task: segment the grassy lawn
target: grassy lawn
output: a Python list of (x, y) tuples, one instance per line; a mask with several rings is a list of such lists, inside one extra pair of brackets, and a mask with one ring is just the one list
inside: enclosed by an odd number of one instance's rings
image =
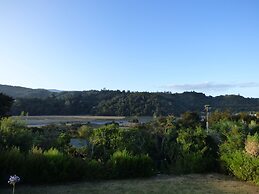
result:
[[(201, 175), (193, 174), (195, 175), (172, 176), (168, 176), (164, 175), (153, 178), (147, 179), (118, 180), (95, 182), (89, 182), (65, 184), (60, 185), (36, 186), (24, 186), (21, 184), (17, 185), (16, 194), (75, 194), (98, 193), (112, 194), (127, 193), (162, 193), (185, 194), (220, 194), (224, 193), (249, 194), (254, 194), (259, 193), (259, 186), (249, 183), (243, 182), (227, 176), (217, 174), (213, 174)], [(0, 193), (6, 194), (11, 193), (11, 185), (9, 189), (0, 189)]]

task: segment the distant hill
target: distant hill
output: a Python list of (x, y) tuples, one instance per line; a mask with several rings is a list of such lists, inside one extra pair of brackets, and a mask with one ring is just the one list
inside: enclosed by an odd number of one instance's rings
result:
[(53, 89), (48, 89), (48, 91), (53, 92), (58, 92), (56, 93), (63, 92), (61, 90)]
[(17, 98), (46, 98), (50, 96), (52, 92), (49, 91), (45, 89), (34, 89), (23, 87), (17, 86), (1, 85), (0, 83), (0, 93), (3, 93), (16, 99)]
[(14, 115), (18, 115), (23, 111), (27, 112), (31, 115), (104, 115), (127, 116), (156, 116), (172, 114), (179, 115), (187, 111), (194, 111), (199, 112), (204, 111), (204, 105), (207, 104), (211, 105), (212, 109), (221, 111), (228, 110), (232, 112), (240, 112), (259, 111), (259, 98), (247, 98), (237, 95), (229, 95), (213, 97), (211, 96), (206, 96), (204, 93), (190, 92), (179, 93), (161, 92), (152, 93), (148, 92), (137, 92), (104, 90), (98, 91), (94, 90), (86, 91), (69, 91), (53, 92), (43, 89), (34, 89), (12, 86), (0, 85), (0, 91), (16, 99), (12, 107), (11, 112)]

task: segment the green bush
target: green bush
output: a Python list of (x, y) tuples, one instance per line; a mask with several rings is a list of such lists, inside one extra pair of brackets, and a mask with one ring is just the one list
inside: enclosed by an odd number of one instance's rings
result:
[(11, 117), (7, 118), (3, 118), (0, 122), (0, 149), (2, 150), (6, 150), (10, 149), (14, 147), (18, 147), (20, 150), (25, 152), (29, 150), (31, 148), (33, 139), (32, 133), (30, 129), (26, 127), (26, 123), (18, 119), (15, 119)]
[(238, 151), (240, 150), (230, 153), (224, 154), (221, 156), (221, 160), (223, 161), (225, 166), (232, 174), (241, 179), (247, 181), (252, 181), (258, 184), (259, 184), (259, 157), (254, 157), (242, 151)]
[(70, 181), (81, 180), (91, 180), (113, 178), (122, 178), (145, 177), (153, 174), (153, 168), (152, 161), (148, 156), (144, 155), (134, 156), (125, 151), (121, 152), (115, 152), (107, 164), (92, 160), (83, 160), (79, 158), (74, 158), (68, 155), (63, 154), (56, 149), (51, 149), (43, 152), (40, 148), (35, 147), (26, 155), (17, 148), (14, 148), (8, 151), (2, 151), (0, 154), (0, 184), (4, 184), (8, 179), (10, 174), (16, 174), (20, 176), (23, 182), (32, 184), (41, 183), (50, 183)]
[(8, 151), (6, 151), (0, 152), (0, 184), (2, 183), (6, 183), (10, 175), (16, 174), (18, 175), (23, 174), (24, 168), (24, 164), (25, 158), (24, 154), (22, 154), (18, 148), (13, 148)]
[(79, 158), (74, 158), (70, 156), (60, 153), (57, 149), (51, 149), (44, 152), (40, 149), (34, 147), (31, 152), (26, 155), (16, 148), (14, 148), (8, 151), (2, 151), (0, 154), (0, 183), (6, 182), (11, 174), (16, 174), (21, 177), (23, 182), (32, 183), (49, 183), (69, 181), (82, 180), (92, 180), (101, 178), (105, 178), (103, 165), (101, 163), (94, 161), (86, 161)]
[(87, 180), (95, 180), (104, 179), (108, 178), (108, 172), (104, 164), (98, 161), (94, 160), (88, 160), (90, 161), (85, 161), (84, 168), (84, 178)]
[[(226, 170), (242, 180), (255, 182), (255, 183), (259, 184), (259, 156), (254, 156), (256, 155), (251, 154), (251, 148), (250, 147), (245, 150), (244, 145), (245, 140), (243, 138), (241, 133), (237, 133), (237, 131), (234, 132), (236, 133), (229, 133), (228, 136), (227, 140), (220, 146), (220, 159), (222, 163), (222, 167)], [(255, 141), (258, 137), (256, 133), (254, 136), (248, 135), (246, 139), (246, 143), (252, 140)]]
[(179, 148), (179, 150), (176, 157), (177, 157), (176, 163), (172, 167), (172, 171), (175, 173), (195, 173), (206, 172), (211, 171), (217, 169), (216, 159), (218, 155), (215, 152), (216, 147), (213, 142), (213, 139), (208, 136), (204, 130), (200, 127), (196, 127), (195, 129), (190, 128), (184, 129), (179, 130), (178, 134), (177, 141)]
[(128, 178), (143, 177), (147, 177), (152, 175), (153, 173), (153, 163), (151, 159), (146, 155), (141, 155), (135, 156), (124, 150), (125, 151), (118, 151), (113, 154), (108, 162), (109, 169), (110, 167), (110, 177), (113, 178)]

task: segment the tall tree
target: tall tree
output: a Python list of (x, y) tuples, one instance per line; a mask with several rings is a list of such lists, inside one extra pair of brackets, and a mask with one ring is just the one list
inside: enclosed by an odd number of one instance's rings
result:
[(7, 114), (11, 107), (13, 102), (13, 98), (10, 97), (1, 93), (0, 94), (0, 118), (7, 115)]

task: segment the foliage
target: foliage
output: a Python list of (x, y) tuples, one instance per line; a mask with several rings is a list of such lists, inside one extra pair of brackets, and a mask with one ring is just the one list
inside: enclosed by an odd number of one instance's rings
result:
[[(125, 151), (121, 152), (115, 152), (106, 164), (98, 162), (94, 160), (83, 160), (79, 158), (74, 158), (67, 155), (63, 154), (56, 149), (52, 148), (43, 152), (40, 148), (34, 147), (29, 153), (25, 155), (16, 148), (14, 148), (8, 151), (2, 151), (0, 154), (0, 177), (6, 177), (11, 173), (17, 172), (23, 178), (23, 182), (34, 183), (51, 183), (63, 181), (80, 180), (84, 179), (89, 180), (94, 180), (102, 178), (125, 178), (142, 177), (151, 176), (153, 173), (153, 164), (151, 159), (145, 155), (134, 156)], [(0, 183), (5, 181), (1, 178)]]
[(111, 171), (111, 175), (109, 175), (113, 178), (125, 178), (146, 177), (150, 176), (154, 173), (152, 160), (146, 155), (137, 155), (135, 156), (131, 154), (125, 150), (121, 151), (118, 151), (113, 154), (108, 162), (108, 164), (112, 170)]
[[(89, 180), (119, 178), (146, 177), (158, 172), (167, 173), (198, 173), (203, 172), (218, 171), (219, 165), (219, 160), (223, 170), (227, 171), (242, 179), (258, 182), (258, 148), (259, 138), (258, 133), (254, 133), (254, 129), (259, 126), (254, 120), (248, 124), (242, 120), (233, 120), (232, 117), (228, 119), (223, 116), (218, 115), (215, 120), (207, 134), (204, 124), (200, 119), (198, 113), (187, 112), (179, 118), (173, 116), (163, 117), (158, 117), (149, 123), (145, 124), (139, 123), (133, 126), (127, 127), (122, 127), (115, 123), (105, 125), (94, 128), (87, 125), (65, 126), (67, 125), (53, 125), (40, 128), (28, 128), (25, 124), (18, 119), (8, 118), (3, 118), (0, 123), (0, 182), (6, 182), (5, 179), (11, 174), (18, 174), (22, 177), (24, 182), (33, 183), (41, 183), (80, 180)], [(72, 137), (76, 139), (82, 139), (87, 142), (83, 147), (74, 147), (69, 144)]]
[(150, 147), (152, 143), (150, 134), (149, 134), (147, 129), (141, 126), (137, 126), (133, 128), (119, 128), (117, 137), (116, 142), (117, 150), (123, 151), (124, 150), (130, 151), (129, 152), (137, 155), (142, 154), (147, 154), (149, 151)]
[(259, 164), (258, 149), (258, 145), (259, 139), (257, 133), (253, 136), (249, 135), (245, 138), (241, 131), (236, 131), (238, 130), (234, 129), (228, 134), (227, 133), (227, 138), (225, 142), (220, 146), (220, 158), (225, 168), (231, 173), (237, 177), (243, 180), (252, 181), (258, 184), (259, 184)]
[(244, 152), (240, 150), (236, 150), (235, 152), (225, 154), (223, 153), (222, 152), (221, 159), (225, 164), (226, 168), (237, 177), (243, 180), (248, 181), (252, 181), (258, 184), (259, 184), (259, 159), (258, 157), (254, 157), (245, 153)]
[(116, 146), (117, 141), (119, 128), (118, 125), (114, 124), (109, 125), (105, 126), (95, 129), (89, 139), (90, 143), (93, 147), (92, 148), (92, 155), (94, 159), (98, 159), (102, 161), (107, 161), (114, 152), (116, 151), (117, 145)]
[(1, 178), (0, 183), (4, 182), (4, 177), (8, 177), (8, 174), (17, 172), (16, 173), (23, 177), (23, 182), (34, 183), (50, 183), (64, 181), (80, 180), (85, 179), (89, 180), (101, 178), (104, 173), (103, 169), (101, 166), (101, 164), (93, 161), (87, 161), (77, 158), (73, 158), (67, 155), (63, 154), (57, 150), (53, 148), (44, 152), (38, 148), (34, 148), (32, 151), (25, 155), (16, 148), (14, 148), (8, 151), (2, 151), (0, 154), (0, 176)]
[(78, 136), (81, 138), (87, 138), (85, 139), (90, 138), (91, 135), (93, 135), (93, 128), (89, 127), (91, 126), (84, 125), (82, 126), (78, 129)]
[[(172, 114), (178, 116), (188, 111), (195, 112), (199, 112), (204, 111), (204, 104), (210, 104), (216, 111), (221, 111), (238, 112), (259, 111), (259, 100), (254, 98), (245, 98), (241, 96), (233, 95), (220, 96), (216, 97), (206, 96), (202, 93), (190, 92), (185, 92), (181, 94), (177, 93), (173, 94), (169, 92), (158, 92), (154, 93), (146, 92), (139, 92), (103, 90), (99, 91), (93, 90), (88, 91), (52, 92), (45, 90), (34, 90), (26, 88), (5, 86), (0, 86), (0, 90), (13, 97), (15, 101), (10, 112), (15, 115), (19, 115), (23, 111), (29, 112), (30, 115), (107, 115), (130, 116), (164, 116)], [(220, 118), (216, 115), (212, 117), (211, 122), (215, 122)], [(241, 117), (240, 118), (249, 123), (251, 117)], [(222, 117), (226, 118), (228, 115), (226, 114)]]
[(71, 135), (72, 133), (68, 127), (61, 125), (48, 125), (50, 126), (45, 126), (40, 128), (34, 127), (36, 128), (32, 128), (33, 136), (33, 145), (41, 148), (45, 150), (47, 150), (51, 148), (51, 147), (55, 147), (59, 149), (60, 151), (64, 151), (68, 149), (70, 145), (69, 146)]
[(190, 128), (184, 129), (179, 130), (177, 140), (178, 145), (179, 143), (179, 152), (177, 158), (176, 165), (174, 169), (174, 171), (182, 173), (189, 173), (206, 172), (210, 171), (215, 170), (215, 164), (216, 158), (214, 158), (215, 156), (211, 151), (208, 143), (207, 140), (208, 137), (204, 130), (200, 127), (196, 127), (195, 129)]
[(217, 122), (212, 124), (210, 128), (211, 131), (215, 131), (223, 135), (224, 136), (226, 136), (230, 131), (234, 132), (235, 131), (231, 131), (234, 129), (238, 131), (243, 131), (243, 133), (247, 133), (249, 132), (249, 128), (248, 130), (247, 125), (240, 121), (235, 121), (226, 119), (222, 119)]
[(31, 148), (33, 141), (32, 142), (33, 139), (31, 131), (27, 128), (25, 123), (20, 120), (9, 117), (10, 118), (3, 118), (0, 122), (0, 137), (1, 135), (0, 142), (0, 149), (8, 149), (14, 147), (19, 147), (21, 151), (27, 151)]
[(180, 120), (179, 121), (180, 126), (181, 124), (181, 128), (194, 128), (201, 124), (201, 120), (199, 114), (195, 112), (188, 112), (190, 111), (183, 113), (181, 116)]
[(244, 148), (245, 134), (243, 130), (235, 126), (232, 127), (234, 128), (232, 128), (228, 131), (223, 134), (224, 135), (224, 139), (222, 144), (220, 146), (220, 152), (223, 153), (231, 153), (237, 150), (242, 150)]
[(173, 116), (170, 116), (166, 117), (161, 117), (156, 119), (147, 126), (148, 129), (151, 136), (150, 138), (151, 144), (148, 153), (150, 157), (154, 160), (156, 167), (159, 171), (165, 172), (169, 172), (168, 171), (170, 167), (169, 166), (174, 164), (177, 158), (176, 157), (178, 153), (178, 146), (176, 141), (177, 135), (177, 125), (176, 118)]
[(229, 111), (225, 111), (223, 112), (216, 110), (218, 111), (215, 111), (211, 113), (210, 113), (209, 117), (209, 121), (210, 125), (214, 125), (222, 121), (228, 121), (226, 120), (230, 121), (231, 119), (231, 113)]
[(13, 103), (13, 98), (10, 97), (1, 93), (0, 94), (0, 118), (7, 115), (7, 114), (11, 107)]

